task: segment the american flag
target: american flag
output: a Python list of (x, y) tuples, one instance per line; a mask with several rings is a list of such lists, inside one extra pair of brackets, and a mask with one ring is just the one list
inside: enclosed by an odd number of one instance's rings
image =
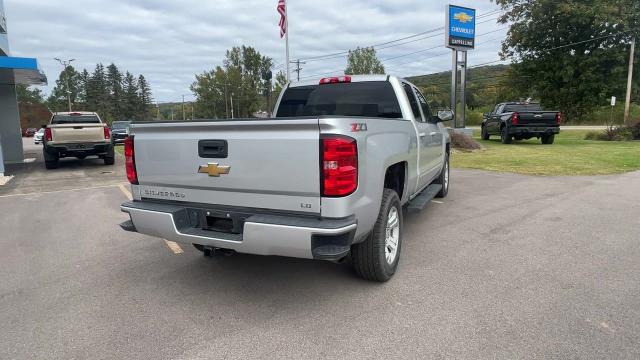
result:
[(278, 12), (281, 16), (279, 24), (280, 28), (280, 34), (281, 38), (285, 36), (287, 30), (286, 27), (286, 9), (285, 0), (280, 0), (278, 1), (277, 10)]

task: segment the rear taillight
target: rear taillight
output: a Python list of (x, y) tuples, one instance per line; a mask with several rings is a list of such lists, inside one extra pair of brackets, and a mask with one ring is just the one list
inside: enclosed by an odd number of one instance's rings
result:
[(517, 125), (519, 121), (519, 114), (517, 112), (513, 112), (511, 118), (511, 124), (513, 125)]
[(559, 112), (557, 113), (556, 114), (556, 121), (557, 125), (560, 125), (561, 123), (562, 118), (562, 114), (563, 113)]
[(358, 182), (358, 168), (357, 145), (356, 140), (350, 137), (335, 135), (330, 135), (325, 137), (321, 138), (321, 157), (320, 161), (321, 169), (321, 192), (323, 196), (332, 197), (346, 196), (352, 193), (356, 190)]
[(111, 137), (110, 129), (109, 128), (105, 126), (104, 129), (104, 138), (107, 140), (109, 140)]
[(127, 177), (129, 182), (136, 185), (138, 184), (138, 180), (137, 175), (135, 163), (134, 138), (133, 136), (129, 136), (125, 138), (124, 143), (125, 165)]
[(45, 128), (44, 134), (45, 140), (46, 141), (52, 141), (52, 129), (50, 128)]
[(339, 77), (332, 77), (322, 78), (319, 83), (320, 85), (325, 84), (344, 83), (350, 83), (351, 81), (351, 77), (349, 76), (341, 76)]

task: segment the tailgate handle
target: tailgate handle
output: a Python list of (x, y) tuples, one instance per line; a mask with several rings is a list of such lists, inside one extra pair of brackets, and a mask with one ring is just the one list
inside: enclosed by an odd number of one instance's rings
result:
[(228, 154), (228, 145), (226, 140), (200, 140), (198, 143), (198, 153), (200, 157), (205, 158), (227, 158)]
[(73, 129), (83, 129), (83, 126), (74, 126)]

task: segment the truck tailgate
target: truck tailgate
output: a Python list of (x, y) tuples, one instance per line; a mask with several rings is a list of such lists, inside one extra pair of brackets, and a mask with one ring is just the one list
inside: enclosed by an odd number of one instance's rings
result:
[(52, 130), (52, 138), (55, 143), (78, 143), (101, 142), (105, 141), (104, 128), (105, 125), (101, 124), (58, 124), (49, 126)]
[(519, 112), (519, 125), (538, 126), (554, 126), (558, 125), (556, 118), (556, 112), (541, 111), (537, 112)]
[(250, 120), (132, 124), (135, 146), (135, 158), (141, 198), (148, 198), (218, 205), (259, 208), (320, 214), (319, 147), (319, 131), (318, 118), (275, 120), (254, 119)]

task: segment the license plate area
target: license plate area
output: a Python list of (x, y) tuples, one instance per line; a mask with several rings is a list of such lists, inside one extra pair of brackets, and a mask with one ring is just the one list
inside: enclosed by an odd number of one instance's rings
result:
[(245, 220), (251, 215), (240, 213), (220, 210), (194, 209), (190, 209), (189, 213), (192, 225), (196, 226), (203, 230), (225, 233), (236, 234), (242, 234)]

